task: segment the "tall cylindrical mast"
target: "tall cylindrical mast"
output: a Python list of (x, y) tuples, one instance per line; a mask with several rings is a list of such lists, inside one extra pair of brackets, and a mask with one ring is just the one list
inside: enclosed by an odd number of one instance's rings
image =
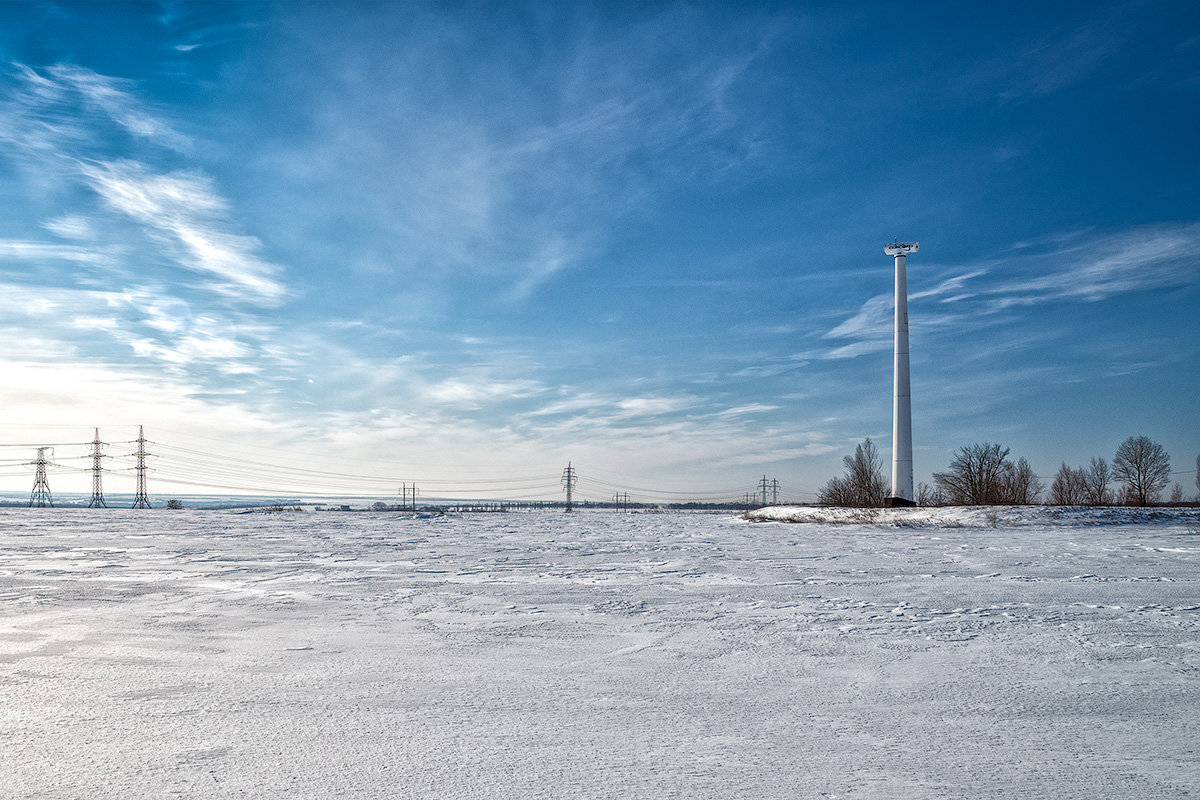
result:
[(911, 404), (909, 353), (909, 329), (907, 305), (906, 268), (906, 253), (918, 251), (917, 242), (892, 243), (884, 251), (895, 258), (894, 374), (892, 472), (891, 496), (886, 500), (889, 506), (914, 506)]

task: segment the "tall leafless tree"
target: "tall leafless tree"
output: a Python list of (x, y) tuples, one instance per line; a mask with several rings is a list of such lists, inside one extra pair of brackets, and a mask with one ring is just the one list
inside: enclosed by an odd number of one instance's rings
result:
[(1098, 506), (1107, 505), (1111, 500), (1111, 494), (1108, 487), (1112, 480), (1112, 476), (1107, 461), (1102, 457), (1093, 457), (1088, 470), (1084, 473), (1086, 481), (1086, 488), (1088, 496), (1087, 501), (1091, 506)]
[(845, 456), (843, 461), (847, 474), (842, 478), (832, 478), (818, 494), (818, 504), (858, 507), (882, 507), (889, 488), (882, 472), (882, 462), (874, 445), (870, 439), (866, 438), (863, 443), (858, 445), (853, 456)]
[(1156, 501), (1169, 480), (1170, 470), (1170, 459), (1163, 447), (1144, 435), (1128, 437), (1118, 448), (1113, 461), (1113, 477), (1125, 483), (1129, 491), (1130, 504), (1141, 506)]

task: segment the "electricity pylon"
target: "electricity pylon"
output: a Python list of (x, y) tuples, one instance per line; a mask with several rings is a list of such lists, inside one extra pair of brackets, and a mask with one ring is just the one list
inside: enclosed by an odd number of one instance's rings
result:
[(411, 509), (415, 514), (416, 510), (416, 504), (417, 488), (414, 482), (410, 489), (407, 483), (402, 483), (402, 509), (408, 508), (409, 500), (409, 490), (411, 493)]
[(30, 499), (29, 507), (53, 507), (52, 497), (48, 483), (46, 469), (48, 462), (45, 454), (48, 449), (53, 453), (53, 448), (40, 446), (37, 450), (37, 457), (33, 464), (36, 468), (35, 480)]
[(105, 457), (101, 451), (103, 445), (99, 439), (98, 428), (95, 428), (95, 435), (92, 444), (92, 496), (88, 507), (108, 508), (103, 496), (101, 476), (103, 469), (102, 459)]
[(561, 481), (566, 494), (566, 511), (570, 513), (573, 509), (572, 500), (572, 493), (577, 481), (577, 475), (570, 462), (564, 470)]
[(146, 461), (148, 454), (145, 449), (146, 443), (143, 426), (139, 426), (139, 436), (137, 440), (138, 448), (136, 454), (136, 494), (131, 508), (137, 509), (142, 508), (147, 509), (151, 507), (148, 497), (147, 490), (146, 474), (147, 470)]

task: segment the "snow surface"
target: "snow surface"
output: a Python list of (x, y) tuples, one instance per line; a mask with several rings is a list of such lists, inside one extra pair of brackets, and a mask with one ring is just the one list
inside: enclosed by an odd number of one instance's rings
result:
[(1194, 511), (1112, 520), (1083, 511), (1017, 510), (1012, 520), (969, 510), (862, 523), (760, 524), (713, 514), (529, 513), (420, 519), (390, 514), (46, 510), (0, 510), (0, 796), (23, 798), (238, 797), (343, 798), (1164, 798), (1200, 794), (1200, 519)]

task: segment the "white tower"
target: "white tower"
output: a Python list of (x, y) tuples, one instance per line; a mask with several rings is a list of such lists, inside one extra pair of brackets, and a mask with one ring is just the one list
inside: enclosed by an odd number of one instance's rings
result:
[(911, 402), (906, 273), (906, 254), (918, 250), (918, 242), (895, 242), (885, 247), (885, 254), (894, 256), (895, 264), (894, 376), (892, 470), (891, 496), (884, 503), (889, 507), (914, 506), (911, 412)]

